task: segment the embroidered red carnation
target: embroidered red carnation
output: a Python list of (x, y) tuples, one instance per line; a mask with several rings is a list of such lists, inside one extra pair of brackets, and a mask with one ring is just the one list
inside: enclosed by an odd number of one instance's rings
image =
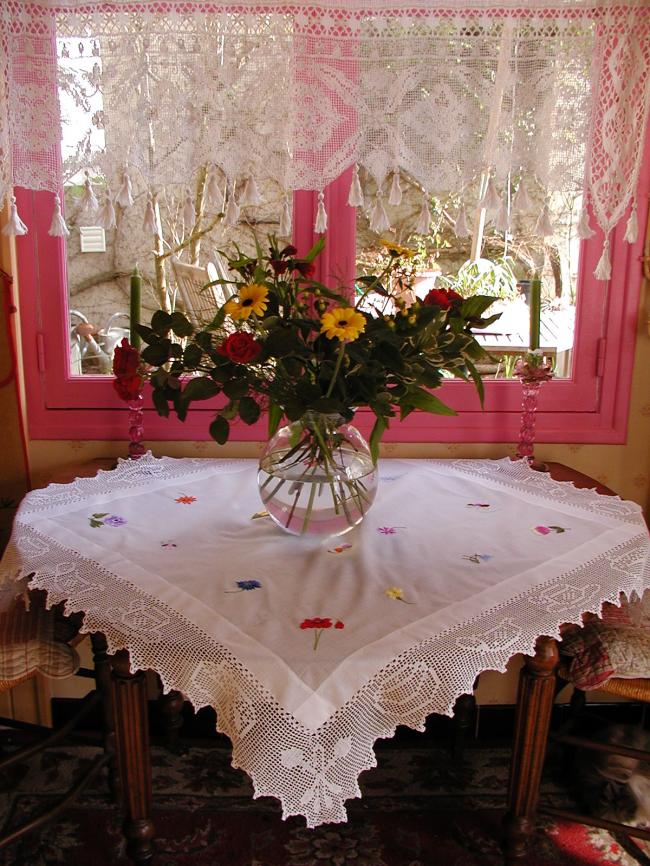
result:
[(431, 306), (437, 306), (444, 310), (448, 309), (455, 303), (463, 301), (463, 297), (452, 289), (434, 289), (430, 290), (424, 299), (423, 304)]
[(260, 343), (249, 333), (240, 331), (229, 335), (225, 341), (218, 346), (217, 351), (228, 358), (235, 363), (244, 364), (252, 360), (258, 356), (262, 348)]
[(330, 618), (314, 618), (310, 619), (305, 619), (300, 625), (300, 629), (314, 628), (318, 629), (331, 628), (332, 626), (332, 622)]

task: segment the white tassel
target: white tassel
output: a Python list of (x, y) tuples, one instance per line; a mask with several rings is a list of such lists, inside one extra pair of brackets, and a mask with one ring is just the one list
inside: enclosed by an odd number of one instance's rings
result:
[(636, 204), (635, 203), (627, 223), (624, 238), (624, 240), (631, 244), (637, 243), (638, 235), (638, 222)]
[(240, 199), (240, 206), (257, 205), (262, 204), (262, 198), (259, 192), (255, 179), (251, 176), (246, 180)]
[(327, 215), (324, 203), (324, 194), (321, 190), (318, 195), (318, 204), (315, 225), (315, 232), (321, 234), (327, 231)]
[(213, 168), (209, 174), (206, 186), (206, 198), (210, 205), (220, 210), (223, 208), (224, 201), (224, 197), (219, 186), (217, 171)]
[(496, 186), (492, 177), (490, 177), (484, 194), (480, 202), (480, 206), (486, 210), (486, 215), (488, 219), (492, 218), (494, 214), (498, 211), (501, 204), (501, 199), (497, 191)]
[(423, 197), (421, 209), (415, 229), (415, 233), (422, 235), (429, 235), (431, 226), (431, 217), (428, 199), (425, 194)]
[(125, 167), (123, 172), (122, 181), (115, 200), (120, 207), (125, 208), (132, 206), (133, 202), (132, 191), (132, 183), (127, 168)]
[(358, 167), (355, 163), (353, 170), (353, 175), (348, 198), (348, 205), (352, 207), (364, 207), (365, 203), (358, 172)]
[(289, 201), (289, 195), (285, 193), (279, 227), (279, 232), (282, 237), (290, 237), (292, 232), (292, 216), (291, 207)]
[(98, 202), (92, 187), (88, 171), (85, 171), (84, 191), (81, 198), (81, 212), (85, 212), (93, 214), (98, 210)]
[(150, 193), (147, 198), (147, 201), (143, 223), (143, 231), (148, 234), (156, 234), (156, 223), (153, 197)]
[(505, 197), (501, 202), (498, 212), (495, 219), (494, 225), (495, 231), (506, 233), (509, 231), (509, 216), (507, 202)]
[(114, 206), (110, 194), (110, 189), (107, 188), (103, 205), (100, 208), (95, 219), (96, 225), (105, 229), (107, 231), (116, 227), (116, 218)]
[(535, 225), (534, 234), (540, 237), (552, 236), (554, 233), (554, 229), (550, 219), (550, 214), (548, 204), (544, 204)]
[(10, 202), (10, 213), (9, 218), (2, 230), (2, 234), (6, 236), (23, 236), (27, 234), (28, 230), (26, 226), (18, 214), (16, 202), (16, 198), (11, 195)]
[(595, 233), (589, 223), (589, 215), (586, 206), (583, 205), (577, 227), (577, 234), (580, 239), (586, 240), (592, 237)]
[(595, 279), (604, 280), (608, 280), (611, 276), (611, 263), (609, 253), (609, 239), (606, 239), (603, 249), (603, 252), (594, 272)]
[(182, 214), (185, 231), (189, 233), (194, 227), (196, 220), (196, 213), (193, 201), (189, 189), (186, 194)]
[(61, 212), (61, 205), (59, 196), (55, 194), (55, 207), (48, 233), (50, 236), (57, 237), (67, 237), (70, 235), (70, 231), (67, 226)]
[(399, 175), (399, 170), (395, 170), (393, 174), (388, 203), (392, 206), (399, 206), (402, 200), (402, 192)]
[(457, 238), (468, 238), (471, 234), (468, 223), (465, 206), (461, 205), (459, 212), (454, 225), (454, 232)]
[(234, 226), (238, 223), (240, 215), (240, 208), (235, 198), (234, 188), (230, 196), (223, 220), (226, 225)]
[(514, 213), (521, 214), (529, 213), (533, 208), (533, 204), (528, 193), (524, 179), (522, 177), (512, 202), (512, 210)]
[(370, 230), (380, 234), (390, 228), (390, 221), (387, 215), (382, 199), (381, 190), (378, 190), (372, 212), (369, 226)]

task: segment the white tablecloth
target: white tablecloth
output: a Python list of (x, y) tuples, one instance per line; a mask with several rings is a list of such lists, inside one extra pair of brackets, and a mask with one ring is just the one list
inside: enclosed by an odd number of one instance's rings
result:
[(254, 460), (153, 459), (150, 455), (136, 462), (122, 461), (115, 471), (30, 493), (21, 506), (0, 572), (4, 581), (35, 573), (30, 585), (47, 590), (51, 603), (65, 600), (69, 610), (84, 610), (86, 631), (103, 630), (112, 649), (129, 648), (134, 667), (158, 670), (166, 689), (179, 689), (197, 708), (209, 704), (217, 710), (219, 727), (233, 742), (233, 763), (250, 773), (257, 793), (281, 799), (285, 815), (304, 814), (309, 826), (345, 819), (344, 800), (359, 795), (357, 775), (374, 764), (374, 740), (392, 735), (398, 723), (421, 729), (428, 713), (451, 713), (457, 695), (471, 691), (476, 675), (487, 669), (503, 670), (513, 653), (532, 652), (538, 635), (557, 635), (560, 623), (580, 620), (580, 614), (650, 585), (649, 537), (638, 505), (580, 490), (510, 461), (383, 460), (380, 466), (380, 484), (375, 504), (362, 525), (341, 538), (325, 540), (287, 536), (261, 513)]

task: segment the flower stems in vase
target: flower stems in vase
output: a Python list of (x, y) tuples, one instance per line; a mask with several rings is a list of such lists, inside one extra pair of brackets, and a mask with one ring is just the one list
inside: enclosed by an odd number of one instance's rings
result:
[(536, 416), (538, 405), (539, 391), (542, 383), (551, 379), (553, 375), (551, 367), (539, 349), (517, 360), (513, 374), (521, 380), (523, 394), (521, 423), (516, 454), (517, 459), (525, 459), (533, 469), (545, 469), (544, 464), (537, 462), (534, 457), (534, 448)]

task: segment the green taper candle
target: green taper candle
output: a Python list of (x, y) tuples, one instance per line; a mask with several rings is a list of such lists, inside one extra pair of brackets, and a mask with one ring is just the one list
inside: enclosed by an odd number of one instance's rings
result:
[(133, 347), (138, 348), (141, 346), (141, 339), (136, 331), (136, 327), (140, 322), (142, 280), (137, 264), (131, 276), (130, 285), (130, 342)]
[(532, 352), (540, 347), (540, 328), (541, 306), (541, 280), (536, 272), (531, 280), (529, 302), (530, 310), (530, 323), (529, 348)]

